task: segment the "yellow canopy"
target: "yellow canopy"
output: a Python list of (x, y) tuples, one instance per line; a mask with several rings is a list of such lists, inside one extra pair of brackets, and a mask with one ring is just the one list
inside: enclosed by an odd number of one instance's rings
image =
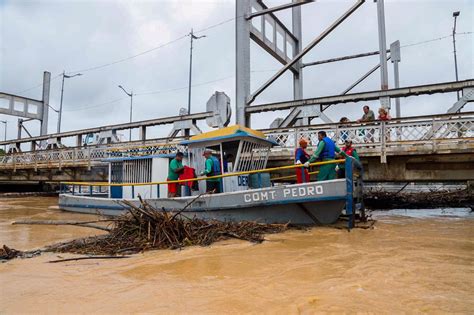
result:
[(190, 138), (190, 141), (210, 139), (214, 138), (230, 136), (236, 134), (241, 133), (245, 133), (262, 139), (266, 139), (265, 133), (245, 127), (238, 125), (231, 126), (212, 131), (196, 135)]

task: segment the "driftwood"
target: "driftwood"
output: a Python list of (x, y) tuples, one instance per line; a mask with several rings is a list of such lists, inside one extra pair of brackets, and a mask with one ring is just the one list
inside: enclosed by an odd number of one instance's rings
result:
[(113, 220), (107, 220), (103, 219), (105, 220), (85, 221), (80, 221), (58, 220), (25, 220), (15, 221), (11, 223), (14, 225), (22, 225), (20, 224), (29, 225), (67, 225), (85, 227), (99, 229), (105, 231), (109, 231), (112, 229), (92, 223), (100, 222), (104, 222), (115, 221)]
[(382, 191), (369, 191), (364, 193), (364, 202), (367, 207), (373, 209), (417, 209), (428, 208), (451, 207), (469, 207), (474, 210), (474, 194), (468, 189), (460, 189), (458, 190), (446, 190), (423, 192), (401, 192), (401, 190), (396, 192)]
[[(90, 255), (117, 255), (130, 254), (155, 249), (176, 249), (193, 245), (207, 246), (217, 241), (232, 238), (240, 239), (258, 243), (264, 241), (264, 233), (276, 233), (287, 229), (288, 224), (263, 224), (255, 222), (233, 222), (207, 221), (196, 218), (189, 218), (182, 214), (182, 210), (171, 213), (156, 209), (140, 198), (141, 204), (137, 206), (124, 200), (123, 205), (130, 211), (114, 220), (111, 230), (108, 234), (85, 238), (48, 246), (45, 251), (56, 252), (65, 252)], [(192, 202), (198, 199), (197, 197), (185, 206), (189, 207)]]
[(48, 261), (50, 263), (55, 263), (73, 261), (82, 260), (101, 259), (115, 259), (128, 258), (131, 256), (89, 256), (85, 257), (80, 257), (63, 259)]

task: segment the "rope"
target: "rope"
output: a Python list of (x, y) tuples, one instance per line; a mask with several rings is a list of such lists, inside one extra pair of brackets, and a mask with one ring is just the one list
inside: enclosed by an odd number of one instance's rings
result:
[[(197, 181), (213, 179), (220, 179), (220, 178), (236, 176), (254, 174), (279, 170), (299, 168), (304, 167), (298, 163), (297, 165), (291, 165), (265, 169), (259, 170), (255, 170), (240, 172), (229, 173), (220, 175), (205, 177), (200, 177), (192, 179), (179, 180), (165, 181), (159, 182), (137, 183), (119, 183), (97, 182), (62, 182), (61, 184), (71, 185), (90, 186), (109, 186), (113, 187), (136, 186), (145, 186), (166, 184), (177, 183), (184, 183), (193, 181)], [(314, 166), (332, 164), (337, 164), (344, 163), (346, 159), (339, 159), (335, 160), (327, 161), (311, 163), (310, 166)]]

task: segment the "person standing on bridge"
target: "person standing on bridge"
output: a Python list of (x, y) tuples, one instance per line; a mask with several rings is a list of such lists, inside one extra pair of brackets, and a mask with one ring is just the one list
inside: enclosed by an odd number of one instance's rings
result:
[[(356, 150), (352, 145), (352, 140), (349, 139), (345, 141), (345, 145), (342, 149), (343, 152), (352, 157), (358, 161), (360, 161), (360, 159)], [(342, 164), (338, 164), (337, 169), (337, 178), (345, 178), (345, 165), (344, 163)], [(338, 158), (344, 158), (343, 154), (339, 154)]]
[[(305, 150), (307, 147), (307, 142), (305, 139), (301, 139), (299, 142), (300, 147), (296, 149), (295, 154), (295, 164), (298, 164), (297, 165), (306, 163), (309, 160), (310, 156)], [(310, 181), (310, 177), (307, 167), (306, 169), (305, 167), (303, 172), (303, 167), (299, 168), (296, 168), (296, 171), (297, 183), (306, 183)]]
[[(339, 153), (347, 157), (349, 156), (337, 146), (327, 135), (325, 131), (319, 131), (318, 136), (319, 142), (316, 150), (310, 158), (304, 165), (307, 169), (310, 163), (317, 161), (331, 161), (335, 159), (336, 153)], [(336, 178), (336, 169), (335, 171), (336, 164), (326, 164), (321, 166), (317, 178), (318, 181), (330, 180)]]
[[(364, 113), (361, 119), (358, 119), (357, 122), (372, 122), (375, 120), (375, 116), (374, 111), (370, 110), (369, 106), (365, 105), (363, 108)], [(374, 142), (374, 129), (370, 129), (366, 135), (366, 129), (361, 129), (360, 131), (360, 135), (365, 137), (366, 142)]]
[[(182, 163), (183, 157), (184, 156), (182, 152), (177, 152), (175, 158), (171, 160), (170, 165), (169, 163), (168, 176), (167, 181), (171, 181), (178, 180), (179, 178), (180, 173), (182, 173), (184, 169), (184, 167)], [(178, 183), (168, 183), (168, 197), (171, 198), (176, 197), (180, 197), (181, 195), (181, 185)]]
[[(200, 175), (205, 175), (209, 177), (221, 175), (222, 174), (221, 170), (221, 166), (219, 161), (216, 157), (212, 155), (212, 151), (207, 149), (206, 149), (202, 155), (206, 158), (205, 165), (205, 170)], [(206, 192), (211, 193), (221, 193), (221, 178), (210, 178), (206, 180)]]
[(378, 115), (378, 120), (386, 121), (391, 120), (391, 117), (388, 112), (385, 108), (381, 107), (378, 111), (379, 117)]

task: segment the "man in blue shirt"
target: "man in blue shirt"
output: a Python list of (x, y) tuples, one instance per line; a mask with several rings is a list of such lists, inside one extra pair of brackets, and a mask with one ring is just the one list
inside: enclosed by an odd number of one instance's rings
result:
[[(327, 135), (325, 131), (319, 131), (318, 136), (319, 142), (316, 150), (308, 161), (304, 165), (305, 167), (309, 167), (309, 164), (319, 160), (320, 161), (330, 161), (335, 159), (336, 153), (339, 153), (344, 156), (348, 157), (346, 153), (339, 148)], [(319, 166), (321, 167), (317, 176), (317, 180), (319, 181), (335, 179), (336, 177), (336, 169), (335, 171), (336, 164), (327, 164)]]

